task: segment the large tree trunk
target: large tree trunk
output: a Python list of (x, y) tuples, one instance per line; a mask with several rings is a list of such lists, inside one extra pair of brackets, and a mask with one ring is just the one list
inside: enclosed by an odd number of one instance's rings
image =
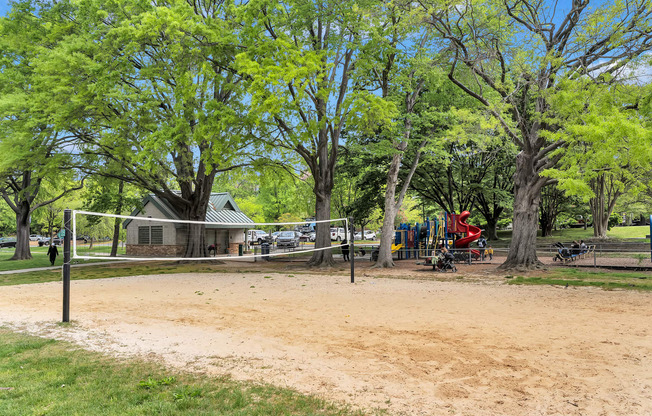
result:
[(17, 205), (18, 211), (16, 214), (16, 246), (14, 255), (12, 256), (10, 260), (27, 260), (32, 258), (29, 245), (30, 225), (29, 221), (30, 217), (30, 208), (28, 204), (24, 203)]
[(594, 237), (603, 239), (607, 237), (608, 224), (611, 213), (605, 210), (604, 192), (600, 192), (600, 189), (594, 189), (596, 192), (596, 198), (591, 198), (589, 202), (593, 218)]
[(541, 215), (540, 222), (541, 232), (541, 236), (544, 237), (552, 235), (552, 230), (554, 222), (553, 221), (550, 214), (544, 210), (544, 207), (541, 207)]
[[(186, 258), (208, 257), (205, 235), (205, 224), (187, 224), (187, 231), (186, 244), (184, 256)], [(209, 198), (199, 198), (196, 200), (192, 200), (193, 204), (180, 212), (182, 218), (180, 219), (192, 221), (205, 221), (208, 203)]]
[(538, 261), (536, 250), (536, 242), (538, 227), (538, 212), (541, 190), (544, 179), (540, 178), (534, 168), (534, 157), (522, 151), (516, 156), (516, 171), (514, 175), (514, 189), (515, 193), (514, 200), (513, 233), (506, 261), (501, 265), (499, 269), (513, 269), (524, 270), (538, 268), (543, 264)]
[(395, 195), (401, 161), (401, 153), (396, 152), (393, 156), (388, 173), (384, 209), (384, 217), (380, 243), (380, 247), (377, 261), (375, 266), (384, 268), (393, 267), (394, 265), (391, 252), (392, 238), (394, 235), (394, 221), (400, 207), (396, 205)]
[[(120, 228), (122, 221), (121, 219), (116, 217), (114, 221), (114, 228), (112, 242), (112, 246), (110, 256), (116, 258), (119, 244)], [(124, 187), (124, 181), (121, 180), (119, 183), (118, 192), (118, 199), (115, 211), (114, 210), (115, 215), (119, 215), (122, 213), (123, 205), (123, 199), (122, 195)]]
[(600, 214), (597, 218), (595, 213), (593, 217), (594, 221), (594, 237), (599, 238), (603, 238), (601, 239), (608, 238), (606, 234), (608, 229), (608, 217), (604, 218)]
[[(208, 257), (207, 246), (205, 240), (205, 226), (202, 224), (188, 224), (188, 231), (186, 245), (186, 249), (184, 257), (189, 258)], [(196, 219), (195, 221), (205, 221), (205, 215), (203, 219)]]
[[(330, 219), (331, 203), (331, 192), (326, 190), (324, 186), (319, 186), (316, 183), (315, 187), (316, 207), (315, 206), (316, 220), (319, 221)], [(318, 222), (316, 225), (315, 248), (325, 248), (331, 246), (330, 229), (330, 224), (327, 222)], [(332, 250), (324, 249), (325, 250), (314, 251), (312, 256), (308, 263), (311, 267), (317, 266), (326, 267), (330, 267), (334, 265)]]
[(614, 178), (605, 174), (601, 174), (596, 178), (591, 181), (592, 190), (594, 191), (595, 197), (590, 199), (589, 204), (593, 216), (594, 230), (594, 237), (599, 238), (607, 238), (608, 225), (610, 217), (615, 207), (616, 201), (624, 192), (621, 188), (616, 185)]
[(497, 235), (497, 218), (491, 217), (487, 218), (485, 218), (487, 221), (487, 228), (485, 231), (486, 236), (488, 240), (490, 240), (494, 241), (499, 239)]

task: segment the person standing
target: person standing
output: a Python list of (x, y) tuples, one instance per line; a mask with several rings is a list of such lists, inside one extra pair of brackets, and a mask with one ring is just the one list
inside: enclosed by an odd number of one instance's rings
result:
[(482, 260), (484, 260), (485, 256), (485, 249), (487, 245), (487, 242), (485, 238), (481, 236), (478, 240), (477, 242)]
[(48, 255), (52, 266), (56, 265), (55, 264), (56, 257), (59, 255), (57, 247), (53, 244), (51, 244), (48, 250), (47, 255)]
[(349, 261), (349, 245), (347, 241), (347, 239), (343, 239), (341, 245), (341, 250), (344, 262), (345, 261)]

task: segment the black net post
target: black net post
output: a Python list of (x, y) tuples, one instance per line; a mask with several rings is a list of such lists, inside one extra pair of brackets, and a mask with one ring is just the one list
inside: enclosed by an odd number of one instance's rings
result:
[(354, 234), (354, 230), (353, 217), (349, 217), (350, 234), (349, 232), (350, 240), (349, 239), (350, 248), (350, 253), (349, 257), (351, 265), (350, 264), (351, 270), (351, 283), (355, 283), (355, 256), (354, 239), (355, 241)]
[(62, 322), (69, 322), (70, 320), (69, 316), (70, 298), (70, 268), (71, 252), (70, 254), (72, 232), (71, 227), (71, 210), (67, 209), (64, 212), (64, 226), (65, 232), (64, 236), (63, 257), (63, 317)]

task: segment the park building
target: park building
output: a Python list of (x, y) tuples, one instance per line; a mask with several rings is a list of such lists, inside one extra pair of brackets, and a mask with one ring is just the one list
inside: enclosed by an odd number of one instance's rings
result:
[[(158, 222), (154, 220), (141, 221), (133, 219), (129, 219), (123, 222), (123, 227), (126, 231), (126, 255), (137, 257), (182, 257), (186, 249), (188, 233), (188, 224), (177, 222)], [(206, 217), (205, 245), (215, 247), (216, 254), (233, 254), (237, 255), (239, 246), (245, 243), (245, 229), (254, 228), (254, 222), (241, 211), (231, 195), (227, 192), (212, 193), (210, 197)], [(182, 221), (177, 212), (164, 200), (151, 193), (142, 200), (142, 207), (133, 211), (131, 217), (148, 217)], [(252, 226), (242, 226), (248, 223)]]

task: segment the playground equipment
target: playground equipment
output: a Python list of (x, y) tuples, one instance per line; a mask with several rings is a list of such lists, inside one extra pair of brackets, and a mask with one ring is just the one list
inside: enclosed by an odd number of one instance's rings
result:
[(481, 237), (481, 229), (475, 226), (467, 224), (466, 221), (470, 215), (469, 211), (464, 211), (460, 214), (441, 213), (436, 219), (426, 218), (425, 223), (418, 223), (414, 225), (403, 223), (396, 229), (392, 252), (397, 251), (399, 260), (406, 259), (435, 257), (437, 249), (443, 247), (452, 248), (459, 258), (468, 258), (469, 253), (476, 259), (480, 257), (480, 252), (476, 250), (469, 250), (469, 244)]
[[(454, 245), (454, 249), (461, 249), (468, 248), (470, 243), (474, 241), (478, 240), (481, 235), (481, 229), (475, 226), (470, 225), (466, 223), (466, 221), (470, 215), (470, 212), (464, 211), (457, 217), (456, 224), (456, 232), (466, 234), (466, 236), (455, 240)], [(477, 250), (471, 250), (472, 254), (476, 259), (480, 257), (480, 252)]]

